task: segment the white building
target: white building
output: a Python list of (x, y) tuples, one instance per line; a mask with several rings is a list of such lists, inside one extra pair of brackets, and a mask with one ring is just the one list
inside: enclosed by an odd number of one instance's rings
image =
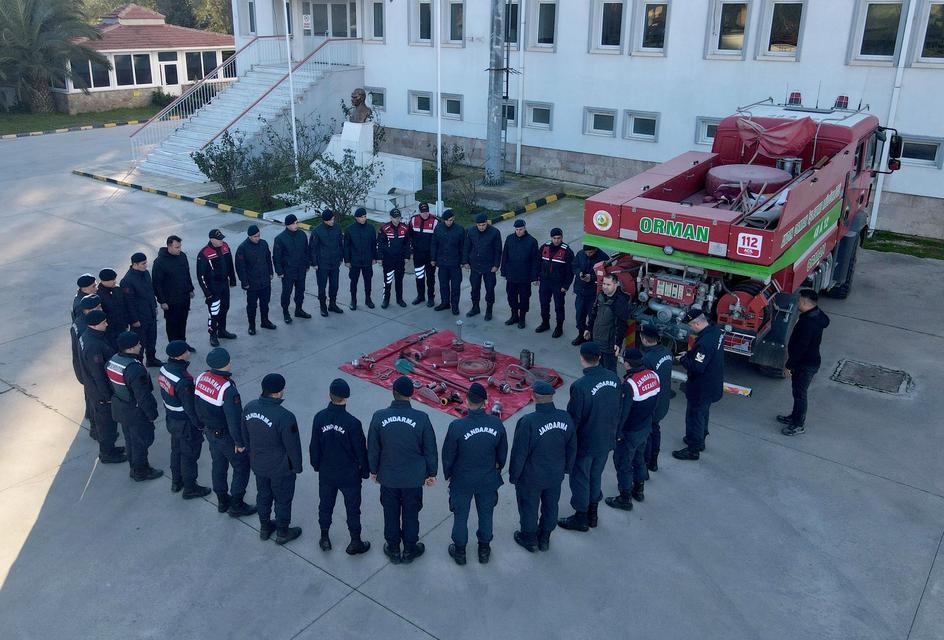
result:
[[(837, 100), (847, 100), (850, 107), (863, 106), (906, 137), (903, 169), (886, 180), (880, 227), (944, 237), (944, 119), (939, 114), (944, 95), (944, 0), (576, 0), (508, 0), (505, 9), (509, 64), (506, 166), (524, 173), (608, 186), (686, 150), (710, 146), (715, 122), (742, 106), (769, 97), (780, 103), (797, 91), (804, 106), (832, 107)], [(337, 2), (287, 0), (293, 59), (301, 60), (327, 38), (361, 37), (364, 81), (395, 153), (430, 156), (438, 109), (442, 109), (444, 134), (465, 147), (468, 157), (480, 162), (485, 139), (489, 55), (490, 3), (485, 0), (364, 0)], [(238, 48), (257, 36), (285, 33), (282, 0), (232, 0)], [(436, 36), (441, 31), (442, 101), (436, 105)], [(900, 91), (894, 91), (900, 66)]]

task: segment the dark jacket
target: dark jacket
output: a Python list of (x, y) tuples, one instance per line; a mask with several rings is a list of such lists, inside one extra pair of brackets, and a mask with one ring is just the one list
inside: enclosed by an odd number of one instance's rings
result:
[(575, 460), (577, 447), (576, 440), (576, 431), (571, 417), (567, 412), (556, 408), (552, 403), (535, 404), (535, 411), (519, 419), (515, 431), (509, 466), (509, 479), (512, 484), (519, 484), (536, 489), (543, 489), (560, 485), (565, 474), (570, 472)]
[(112, 391), (106, 372), (107, 363), (115, 353), (115, 349), (108, 344), (104, 332), (88, 327), (79, 338), (79, 345), (81, 357), (81, 364), (82, 381), (91, 397), (98, 402), (106, 402), (111, 399)]
[(187, 255), (182, 252), (176, 256), (169, 253), (166, 247), (162, 247), (153, 263), (151, 272), (155, 296), (159, 304), (182, 305), (189, 305), (190, 295), (194, 288), (189, 267), (189, 261)]
[(200, 374), (195, 381), (195, 408), (200, 421), (209, 432), (228, 432), (236, 444), (242, 448), (242, 432), (241, 428), (242, 416), (242, 406), (240, 396), (235, 384), (231, 379), (231, 373), (219, 370), (211, 369)]
[(286, 228), (276, 236), (273, 246), (273, 260), (275, 273), (280, 276), (284, 275), (295, 276), (304, 275), (309, 268), (309, 259), (308, 238), (303, 230), (297, 229), (293, 232)]
[(820, 346), (823, 332), (830, 324), (829, 318), (818, 306), (800, 314), (789, 340), (787, 349), (788, 357), (785, 368), (791, 370), (803, 368), (819, 368), (821, 364)]
[(234, 264), (237, 276), (243, 289), (248, 290), (262, 290), (271, 286), (271, 280), (274, 273), (272, 263), (271, 253), (268, 244), (263, 238), (255, 244), (247, 237), (237, 249)]
[(155, 322), (157, 305), (150, 272), (130, 268), (119, 284), (126, 301), (130, 324), (137, 322), (144, 324)]
[[(575, 255), (572, 265), (574, 276), (573, 290), (576, 295), (594, 295), (598, 292), (596, 284), (597, 278), (594, 269), (594, 265), (600, 262), (609, 260), (609, 256), (601, 250), (597, 249), (596, 253), (591, 259), (587, 254), (585, 249), (581, 249)], [(585, 275), (591, 276), (589, 282), (584, 281), (581, 277)]]
[(302, 453), (299, 433), (295, 415), (281, 405), (284, 400), (268, 397), (261, 397), (248, 403), (243, 409), (242, 432), (241, 442), (248, 448), (251, 469), (258, 476), (270, 478), (303, 473)]
[(345, 406), (330, 403), (327, 407), (316, 414), (313, 419), (311, 440), (309, 448), (310, 460), (313, 469), (319, 473), (319, 483), (339, 487), (360, 486), (362, 479), (368, 478), (370, 473), (366, 440), (362, 423), (347, 411)]
[(601, 290), (588, 316), (587, 325), (591, 331), (592, 340), (600, 345), (601, 349), (607, 353), (612, 353), (615, 346), (623, 344), (631, 312), (629, 296), (620, 289), (617, 289), (613, 296), (608, 297)]
[(519, 238), (513, 231), (505, 238), (501, 260), (501, 274), (507, 281), (515, 283), (529, 283), (539, 280), (540, 258), (537, 241), (534, 237), (527, 233)]
[(87, 324), (86, 315), (80, 311), (70, 326), (70, 336), (72, 355), (72, 362), (74, 373), (78, 382), (84, 384), (82, 367), (81, 362), (81, 351), (79, 339), (87, 328)]
[(82, 299), (86, 294), (79, 289), (76, 293), (73, 299), (70, 319), (74, 321), (80, 312), (80, 304)]
[(660, 393), (660, 380), (655, 371), (644, 366), (627, 370), (626, 377), (623, 387), (623, 404), (621, 414), (621, 421), (620, 437), (626, 434), (650, 428)]
[(656, 372), (659, 378), (660, 386), (660, 391), (653, 416), (652, 421), (658, 424), (666, 416), (669, 408), (671, 395), (671, 375), (673, 367), (673, 358), (669, 349), (661, 344), (657, 344), (651, 348), (643, 350), (643, 362), (645, 367)]
[(723, 335), (720, 329), (712, 322), (698, 335), (692, 348), (680, 360), (680, 364), (688, 371), (688, 379), (686, 383), (686, 398), (693, 403), (710, 403), (719, 401), (723, 394), (724, 362)]
[(506, 463), (508, 452), (508, 443), (505, 427), (498, 417), (486, 414), (483, 408), (471, 410), (466, 417), (452, 421), (449, 426), (442, 448), (442, 464), (445, 479), (450, 482), (450, 489), (455, 492), (468, 494), (496, 489), (503, 484), (501, 472)]
[(423, 412), (412, 408), (411, 403), (406, 400), (400, 401), (394, 400), (389, 407), (375, 412), (370, 424), (368, 434), (368, 456), (370, 472), (376, 475), (380, 484), (390, 488), (414, 488), (422, 486), (427, 478), (436, 476), (438, 471), (438, 455), (435, 434), (428, 416)]
[(227, 288), (236, 286), (236, 277), (232, 253), (227, 243), (223, 242), (220, 247), (214, 247), (210, 242), (202, 248), (197, 257), (197, 279), (206, 299), (216, 298), (221, 292)]
[(570, 399), (566, 408), (577, 428), (577, 456), (602, 456), (612, 449), (615, 444), (622, 393), (622, 383), (617, 375), (604, 367), (599, 365), (583, 369), (583, 375), (570, 386)]
[(148, 371), (138, 359), (131, 354), (117, 353), (108, 361), (108, 375), (113, 391), (111, 412), (114, 419), (124, 425), (143, 422), (154, 422), (158, 417), (157, 405), (153, 392), (153, 386)]
[(468, 264), (473, 271), (486, 272), (501, 265), (502, 249), (502, 240), (500, 232), (494, 226), (488, 225), (484, 232), (479, 232), (477, 227), (473, 225), (467, 231), (464, 244), (462, 264)]
[(462, 263), (464, 246), (466, 234), (465, 229), (455, 221), (451, 226), (447, 226), (444, 222), (436, 226), (431, 244), (431, 261), (437, 262), (437, 266), (454, 267), (458, 266)]
[(377, 253), (384, 265), (393, 266), (403, 264), (404, 260), (410, 258), (411, 250), (409, 228), (406, 224), (402, 223), (398, 225), (389, 222), (382, 225), (377, 235)]
[(431, 214), (424, 221), (421, 214), (417, 213), (410, 218), (409, 222), (411, 238), (411, 244), (414, 254), (424, 258), (431, 256), (431, 246), (436, 227), (441, 223), (438, 218)]
[(574, 273), (572, 265), (574, 255), (572, 250), (567, 243), (562, 243), (558, 246), (554, 246), (552, 242), (546, 242), (540, 248), (540, 279), (557, 285), (564, 289), (569, 288), (574, 278)]
[(320, 224), (311, 231), (309, 243), (309, 256), (311, 265), (321, 269), (331, 270), (339, 269), (343, 255), (342, 233), (339, 223), (335, 221), (334, 225)]
[(188, 369), (189, 361), (173, 358), (169, 358), (160, 369), (157, 380), (165, 410), (165, 415), (168, 431), (175, 436), (182, 436), (188, 424), (196, 427), (202, 425), (196, 412), (194, 386), (194, 380)]
[(97, 293), (101, 299), (102, 310), (106, 313), (108, 323), (105, 334), (110, 344), (117, 350), (116, 337), (122, 332), (128, 329), (130, 322), (130, 316), (125, 296), (120, 286), (110, 287), (99, 285)]
[(377, 255), (377, 244), (376, 231), (373, 225), (368, 222), (361, 224), (356, 222), (348, 226), (344, 234), (343, 245), (343, 253), (344, 261), (355, 267), (370, 267)]

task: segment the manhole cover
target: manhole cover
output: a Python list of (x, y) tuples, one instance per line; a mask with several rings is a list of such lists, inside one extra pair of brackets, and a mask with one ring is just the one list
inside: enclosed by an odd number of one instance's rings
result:
[(911, 383), (911, 377), (904, 371), (890, 369), (877, 365), (851, 360), (842, 360), (831, 377), (834, 381), (888, 394), (902, 394), (907, 391)]

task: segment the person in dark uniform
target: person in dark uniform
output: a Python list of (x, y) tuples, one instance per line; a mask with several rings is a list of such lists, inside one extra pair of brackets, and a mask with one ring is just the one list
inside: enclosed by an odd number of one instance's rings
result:
[(607, 274), (603, 278), (599, 292), (588, 316), (587, 323), (588, 328), (583, 333), (584, 340), (593, 340), (601, 349), (601, 365), (613, 372), (617, 372), (617, 354), (621, 351), (631, 313), (630, 297), (621, 290), (618, 277), (614, 274)]
[(89, 434), (94, 440), (97, 436), (94, 420), (94, 404), (90, 390), (85, 383), (81, 360), (81, 351), (79, 339), (87, 328), (87, 316), (91, 311), (96, 309), (101, 310), (101, 298), (96, 294), (89, 294), (82, 299), (79, 306), (79, 313), (70, 326), (70, 336), (73, 368), (77, 381), (82, 385), (85, 404), (84, 418), (89, 421)]
[(660, 381), (656, 372), (644, 366), (642, 352), (635, 348), (626, 349), (623, 357), (626, 367), (626, 375), (623, 387), (623, 400), (614, 459), (619, 491), (619, 495), (606, 499), (606, 504), (616, 509), (631, 510), (633, 499), (641, 503), (644, 499), (644, 483), (649, 478), (645, 458), (645, 451), (653, 415), (660, 395)]
[(314, 416), (309, 450), (311, 466), (319, 475), (319, 524), (321, 531), (319, 547), (326, 552), (332, 548), (329, 533), (338, 492), (343, 495), (347, 519), (347, 525), (351, 540), (346, 549), (346, 554), (353, 555), (365, 553), (370, 549), (370, 543), (361, 539), (361, 497), (362, 481), (370, 476), (366, 440), (362, 423), (347, 411), (346, 404), (350, 394), (350, 387), (344, 379), (337, 378), (332, 381), (329, 388), (329, 405)]
[(786, 372), (790, 375), (792, 384), (793, 408), (789, 415), (778, 415), (776, 420), (785, 425), (781, 430), (782, 435), (792, 436), (805, 433), (805, 422), (807, 411), (807, 396), (809, 387), (821, 364), (820, 346), (823, 332), (830, 324), (830, 319), (818, 306), (818, 295), (814, 290), (805, 288), (798, 291), (798, 308), (800, 313), (787, 345), (788, 358), (785, 367)]
[[(248, 403), (242, 412), (242, 441), (248, 449), (251, 468), (256, 477), (257, 497), (257, 510), (260, 521), (260, 539), (267, 540), (276, 532), (276, 544), (282, 545), (301, 536), (302, 527), (291, 527), (291, 515), (297, 475), (303, 472), (303, 463), (299, 431), (295, 415), (282, 406), (285, 380), (280, 374), (270, 373), (263, 377), (261, 397)], [(275, 521), (270, 520), (274, 501)]]
[(152, 480), (163, 476), (163, 471), (150, 466), (148, 459), (148, 450), (154, 441), (154, 422), (158, 417), (157, 405), (153, 392), (153, 386), (148, 372), (139, 359), (142, 348), (141, 342), (136, 332), (128, 331), (117, 336), (119, 351), (107, 362), (106, 371), (113, 393), (111, 404), (112, 416), (121, 426), (124, 437), (130, 469), (130, 477), (137, 482)]
[(486, 389), (480, 384), (475, 382), (469, 386), (466, 399), (469, 412), (467, 416), (451, 422), (444, 440), (442, 451), (442, 462), (444, 477), (449, 483), (449, 501), (454, 514), (452, 534), (453, 543), (449, 547), (449, 554), (458, 565), (466, 564), (466, 547), (468, 540), (468, 522), (472, 500), (475, 500), (479, 526), (477, 533), (479, 563), (489, 562), (491, 550), (490, 545), (493, 535), (493, 513), (498, 500), (498, 489), (503, 483), (501, 472), (506, 463), (508, 452), (508, 442), (505, 428), (499, 417), (485, 414), (484, 405), (487, 399)]
[(577, 436), (577, 453), (574, 467), (570, 474), (571, 504), (575, 511), (573, 515), (560, 520), (558, 524), (565, 529), (586, 532), (589, 528), (597, 526), (599, 502), (603, 499), (601, 488), (602, 475), (610, 452), (614, 447), (622, 398), (622, 383), (616, 374), (600, 365), (601, 350), (595, 342), (581, 344), (579, 357), (584, 375), (571, 385), (567, 411), (575, 424)]
[(70, 320), (75, 320), (79, 313), (79, 306), (83, 297), (96, 293), (96, 286), (95, 277), (91, 274), (87, 273), (79, 276), (76, 283), (78, 288), (72, 302)]
[(539, 280), (540, 264), (540, 255), (536, 239), (527, 232), (525, 221), (520, 218), (514, 221), (514, 232), (506, 237), (502, 251), (501, 274), (506, 280), (506, 292), (511, 314), (505, 324), (509, 326), (515, 324), (520, 328), (525, 328), (525, 318), (529, 308), (532, 284)]
[(103, 463), (109, 464), (125, 462), (127, 458), (124, 448), (115, 446), (117, 438), (117, 427), (111, 413), (112, 390), (106, 371), (107, 364), (115, 352), (105, 338), (107, 320), (104, 312), (100, 310), (92, 310), (86, 317), (86, 329), (79, 338), (81, 375), (92, 403), (93, 421), (99, 446), (99, 460)]
[(439, 221), (437, 217), (430, 214), (429, 203), (421, 202), (418, 207), (419, 213), (411, 217), (409, 222), (413, 255), (414, 272), (416, 281), (417, 295), (412, 304), (417, 305), (425, 301), (428, 308), (434, 306), (435, 288), (435, 267), (432, 263), (431, 251), (432, 239)]
[(321, 214), (322, 223), (314, 228), (310, 234), (309, 249), (311, 265), (316, 268), (320, 312), (323, 317), (328, 317), (328, 312), (340, 314), (344, 312), (337, 306), (336, 300), (339, 287), (339, 271), (343, 256), (343, 237), (334, 212), (326, 208)]
[(435, 311), (443, 311), (451, 308), (453, 315), (459, 315), (459, 303), (462, 278), (461, 266), (466, 232), (463, 227), (455, 222), (454, 212), (450, 209), (446, 209), (442, 215), (442, 223), (436, 226), (431, 244), (430, 264), (438, 270), (440, 286), (440, 304), (435, 306)]
[(284, 220), (285, 229), (275, 238), (273, 248), (273, 260), (275, 272), (282, 280), (281, 301), (284, 323), (292, 324), (292, 315), (288, 312), (294, 289), (295, 317), (310, 319), (311, 315), (303, 309), (307, 273), (310, 263), (308, 239), (304, 231), (298, 228), (297, 217), (290, 213)]
[(610, 260), (608, 255), (594, 246), (585, 244), (581, 250), (576, 253), (572, 266), (574, 275), (573, 291), (575, 295), (575, 310), (577, 334), (576, 338), (572, 341), (572, 345), (577, 346), (588, 340), (584, 337), (585, 332), (591, 328), (587, 321), (590, 312), (597, 297), (597, 278), (594, 269), (594, 265), (600, 262)]
[(224, 242), (225, 235), (218, 229), (211, 229), (208, 244), (199, 252), (197, 260), (197, 278), (203, 292), (208, 310), (208, 330), (211, 346), (218, 347), (220, 338), (227, 339), (236, 339), (236, 334), (227, 331), (227, 315), (230, 304), (230, 288), (236, 286), (236, 278), (233, 257), (228, 244)]
[(515, 486), (521, 528), (513, 534), (515, 542), (530, 552), (548, 551), (551, 532), (557, 526), (559, 498), (564, 475), (570, 473), (575, 461), (577, 448), (576, 431), (571, 417), (567, 412), (556, 408), (553, 403), (554, 388), (546, 382), (538, 381), (533, 385), (534, 412), (519, 419), (515, 431), (509, 465), (509, 480)]
[(368, 223), (366, 210), (362, 207), (355, 210), (354, 217), (355, 223), (348, 226), (344, 234), (343, 247), (344, 261), (349, 270), (351, 302), (349, 307), (352, 311), (357, 309), (357, 289), (358, 281), (362, 275), (364, 283), (365, 305), (372, 310), (375, 306), (371, 298), (371, 287), (373, 271), (373, 265), (376, 261), (377, 251), (377, 241), (376, 232), (372, 224)]
[(465, 315), (472, 318), (480, 313), (481, 286), (484, 280), (486, 309), (485, 320), (491, 320), (495, 298), (496, 274), (500, 267), (502, 254), (502, 240), (500, 232), (488, 223), (487, 215), (480, 213), (475, 216), (475, 226), (467, 230), (463, 252), (463, 264), (470, 269), (470, 278), (472, 309)]
[(723, 394), (724, 361), (723, 334), (715, 324), (710, 322), (702, 309), (692, 308), (682, 318), (697, 337), (691, 350), (680, 353), (676, 357), (681, 365), (687, 370), (688, 376), (685, 388), (687, 402), (686, 413), (686, 434), (683, 440), (687, 446), (672, 453), (673, 457), (680, 460), (698, 460), (700, 452), (705, 450), (705, 439), (708, 434), (709, 408), (711, 404), (720, 400)]
[(172, 478), (171, 492), (182, 492), (183, 499), (188, 500), (204, 497), (210, 493), (210, 488), (197, 484), (198, 468), (197, 464), (201, 453), (203, 440), (202, 427), (195, 406), (194, 379), (187, 369), (194, 349), (183, 340), (170, 341), (166, 348), (168, 359), (159, 371), (157, 380), (165, 410), (166, 427), (171, 437), (170, 465)]
[(256, 335), (255, 321), (257, 303), (261, 318), (260, 326), (265, 329), (273, 330), (277, 327), (269, 320), (269, 305), (271, 297), (271, 282), (273, 275), (272, 256), (267, 242), (261, 238), (261, 233), (258, 225), (251, 225), (247, 230), (247, 239), (243, 241), (237, 249), (234, 263), (237, 276), (247, 297), (248, 335)]
[(194, 296), (194, 287), (191, 276), (188, 257), (181, 249), (182, 239), (174, 234), (167, 238), (166, 247), (160, 249), (159, 253), (153, 264), (151, 273), (156, 299), (164, 313), (167, 337), (168, 341), (179, 340), (186, 340), (186, 330), (191, 300)]
[(382, 225), (377, 235), (377, 255), (381, 258), (384, 275), (384, 293), (381, 308), (385, 309), (389, 306), (391, 294), (391, 287), (395, 288), (396, 301), (399, 306), (406, 307), (406, 303), (403, 299), (403, 279), (406, 259), (409, 259), (411, 249), (409, 231), (409, 227), (401, 222), (402, 215), (399, 209), (395, 208), (390, 211), (390, 221)]
[(554, 301), (556, 323), (552, 338), (558, 338), (563, 335), (563, 325), (565, 317), (565, 295), (574, 278), (572, 264), (574, 257), (573, 252), (567, 244), (563, 242), (563, 233), (561, 229), (556, 227), (550, 230), (551, 240), (543, 244), (540, 249), (541, 266), (540, 275), (539, 296), (541, 312), (541, 323), (535, 332), (540, 333), (550, 330), (550, 302)]
[[(229, 353), (225, 349), (218, 347), (211, 350), (206, 357), (206, 362), (210, 369), (200, 374), (195, 381), (196, 413), (204, 429), (212, 460), (212, 484), (218, 500), (218, 513), (226, 513), (235, 518), (256, 514), (256, 508), (245, 503), (244, 498), (249, 479), (250, 469), (249, 457), (242, 439), (241, 425), (242, 415), (242, 405), (238, 390), (231, 377), (232, 366)], [(233, 469), (232, 483), (228, 483), (228, 472), (231, 465)]]
[(643, 354), (643, 363), (647, 369), (655, 371), (659, 377), (660, 391), (652, 419), (651, 431), (646, 445), (645, 458), (648, 470), (653, 472), (658, 471), (658, 460), (661, 444), (661, 422), (668, 413), (671, 396), (671, 377), (673, 366), (673, 358), (670, 350), (659, 342), (660, 335), (657, 329), (651, 325), (645, 325), (641, 331), (641, 342)]
[(130, 326), (129, 313), (126, 300), (122, 290), (117, 283), (117, 274), (114, 270), (106, 268), (100, 271), (97, 293), (101, 300), (102, 309), (106, 314), (108, 322), (108, 327), (105, 334), (106, 339), (113, 349), (117, 350), (117, 335), (127, 330)]
[[(419, 513), (423, 505), (423, 485), (434, 486), (438, 470), (438, 455), (435, 433), (427, 414), (412, 407), (409, 399), (413, 393), (413, 385), (409, 378), (401, 376), (393, 384), (393, 401), (390, 406), (374, 413), (368, 430), (368, 457), (371, 476), (379, 485), (384, 516), (384, 552), (393, 564), (408, 564), (425, 552), (425, 545), (419, 541)], [(403, 544), (402, 556), (400, 550), (401, 540)]]
[(131, 328), (140, 338), (143, 346), (142, 352), (146, 355), (146, 367), (158, 367), (164, 363), (156, 357), (156, 341), (157, 303), (150, 273), (147, 270), (148, 263), (145, 254), (138, 252), (131, 256), (131, 266), (121, 281), (120, 285), (127, 304)]

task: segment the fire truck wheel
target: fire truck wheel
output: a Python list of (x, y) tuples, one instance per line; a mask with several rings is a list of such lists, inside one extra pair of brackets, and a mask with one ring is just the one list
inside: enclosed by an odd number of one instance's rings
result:
[(836, 299), (846, 299), (851, 291), (857, 259), (857, 252), (859, 245), (857, 242), (853, 250), (846, 279), (843, 283), (837, 285), (824, 292), (828, 297)]
[(781, 379), (785, 378), (784, 370), (780, 368), (762, 365), (754, 364), (755, 369), (761, 376), (777, 379)]

